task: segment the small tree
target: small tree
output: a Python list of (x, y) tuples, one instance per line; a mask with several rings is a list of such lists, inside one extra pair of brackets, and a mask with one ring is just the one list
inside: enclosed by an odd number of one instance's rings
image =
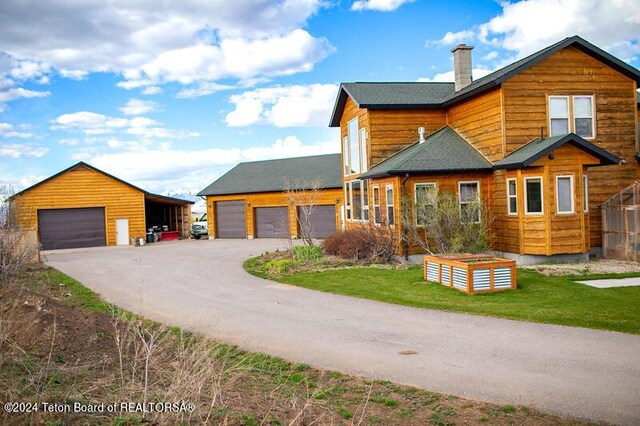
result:
[(427, 191), (416, 201), (406, 197), (403, 203), (403, 212), (402, 216), (404, 232), (403, 238), (409, 243), (416, 245), (429, 254), (465, 252), (477, 253), (490, 248), (491, 235), (490, 231), (492, 220), (488, 209), (482, 202), (476, 201), (461, 204), (456, 196), (446, 191), (441, 192)]
[(287, 198), (288, 203), (298, 210), (296, 215), (300, 237), (306, 246), (313, 246), (313, 224), (311, 219), (319, 200), (322, 183), (319, 178), (309, 182), (300, 181), (296, 182), (287, 181), (284, 188)]
[(10, 198), (14, 193), (12, 187), (7, 185), (0, 185), (0, 281), (4, 282), (8, 282), (11, 277), (22, 269), (27, 264), (33, 262), (37, 255), (37, 248), (35, 242), (30, 239), (28, 233), (18, 226), (16, 205), (15, 201)]

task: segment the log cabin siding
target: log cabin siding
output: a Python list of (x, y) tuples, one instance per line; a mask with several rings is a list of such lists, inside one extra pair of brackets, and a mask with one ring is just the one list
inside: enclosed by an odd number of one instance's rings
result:
[(368, 110), (368, 130), (370, 151), (369, 162), (370, 167), (374, 166), (405, 148), (414, 144), (419, 140), (418, 127), (425, 127), (427, 136), (446, 125), (446, 113), (442, 110)]
[(502, 103), (500, 89), (496, 89), (452, 107), (447, 112), (447, 123), (476, 149), (492, 163), (503, 158)]
[[(255, 208), (262, 207), (288, 207), (288, 214), (289, 220), (290, 234), (293, 238), (298, 236), (297, 210), (297, 206), (289, 205), (286, 192), (270, 192), (266, 193), (241, 194), (229, 195), (207, 196), (206, 201), (208, 224), (208, 231), (211, 239), (217, 237), (215, 214), (215, 202), (240, 200), (245, 201), (245, 222), (247, 238), (251, 239), (256, 236), (255, 220)], [(336, 205), (336, 229), (340, 229), (341, 222), (340, 213), (343, 196), (343, 192), (341, 188), (325, 189), (320, 191), (316, 205)]]
[(104, 207), (105, 211), (106, 231), (106, 245), (116, 245), (116, 218), (129, 219), (129, 237), (144, 237), (146, 232), (145, 227), (145, 200), (144, 193), (112, 178), (83, 166), (79, 166), (37, 186), (16, 197), (19, 225), (29, 231), (37, 231), (37, 211), (44, 209), (59, 209), (93, 207)]
[(505, 120), (505, 145), (507, 154), (540, 135), (542, 129), (546, 136), (548, 133), (547, 95), (595, 95), (595, 144), (625, 160), (626, 164), (589, 169), (590, 246), (601, 246), (601, 221), (600, 204), (640, 177), (640, 168), (634, 157), (637, 152), (637, 114), (636, 83), (632, 80), (586, 54), (572, 47), (568, 47), (502, 83)]

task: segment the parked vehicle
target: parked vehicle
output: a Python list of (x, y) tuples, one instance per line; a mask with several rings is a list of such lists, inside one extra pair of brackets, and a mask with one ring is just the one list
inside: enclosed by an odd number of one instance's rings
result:
[(208, 236), (207, 215), (205, 212), (197, 221), (192, 224), (191, 232), (192, 238), (199, 239), (203, 236)]

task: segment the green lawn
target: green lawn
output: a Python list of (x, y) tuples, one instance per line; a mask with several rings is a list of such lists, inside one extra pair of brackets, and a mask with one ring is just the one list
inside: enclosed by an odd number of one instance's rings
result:
[[(518, 290), (471, 296), (441, 285), (423, 281), (423, 270), (419, 267), (412, 267), (406, 270), (367, 268), (338, 269), (319, 272), (302, 273), (278, 277), (278, 281), (311, 289), (409, 306), (470, 313), (528, 321), (584, 327), (640, 334), (640, 287), (625, 287), (609, 289), (599, 289), (576, 283), (572, 280), (611, 277), (615, 276), (547, 277), (530, 270), (518, 269)], [(617, 276), (633, 276), (631, 273)]]

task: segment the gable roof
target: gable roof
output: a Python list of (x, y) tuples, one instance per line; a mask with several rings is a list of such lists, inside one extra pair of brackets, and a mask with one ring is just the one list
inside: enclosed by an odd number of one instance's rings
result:
[[(411, 83), (343, 83), (340, 87), (329, 126), (334, 127), (339, 127), (341, 118), (346, 102), (347, 96), (351, 97), (358, 107), (373, 109), (409, 109), (446, 108), (499, 86), (504, 81), (536, 64), (563, 49), (570, 46), (575, 48), (596, 59), (635, 81), (640, 84), (640, 71), (603, 50), (578, 36), (572, 36), (560, 41), (477, 80), (455, 93), (454, 83), (417, 82)], [(404, 93), (414, 89), (414, 94)], [(389, 93), (394, 89), (398, 89), (397, 93)], [(404, 90), (399, 89), (405, 84)]]
[(567, 143), (571, 144), (594, 156), (600, 160), (600, 165), (606, 165), (621, 164), (621, 159), (605, 150), (575, 134), (574, 132), (569, 134), (545, 138), (539, 138), (534, 140), (519, 148), (494, 164), (493, 169), (514, 169), (527, 167), (537, 160), (563, 145)]
[(423, 143), (417, 143), (401, 151), (375, 166), (361, 176), (363, 178), (373, 178), (394, 175), (473, 171), (490, 171), (492, 167), (491, 163), (448, 125), (428, 136)]
[(341, 154), (322, 155), (271, 160), (240, 163), (200, 192), (198, 196), (240, 194), (283, 191), (289, 179), (292, 184), (307, 184), (319, 178), (321, 189), (336, 188), (342, 188), (342, 169)]
[(166, 196), (149, 192), (99, 169), (87, 163), (81, 161), (43, 180), (13, 195), (11, 198), (21, 195), (45, 183), (54, 179), (63, 174), (80, 167), (85, 167), (89, 169), (119, 182), (141, 192), (146, 196), (148, 196), (156, 201), (166, 201), (183, 203), (194, 204), (194, 202), (192, 201)]

